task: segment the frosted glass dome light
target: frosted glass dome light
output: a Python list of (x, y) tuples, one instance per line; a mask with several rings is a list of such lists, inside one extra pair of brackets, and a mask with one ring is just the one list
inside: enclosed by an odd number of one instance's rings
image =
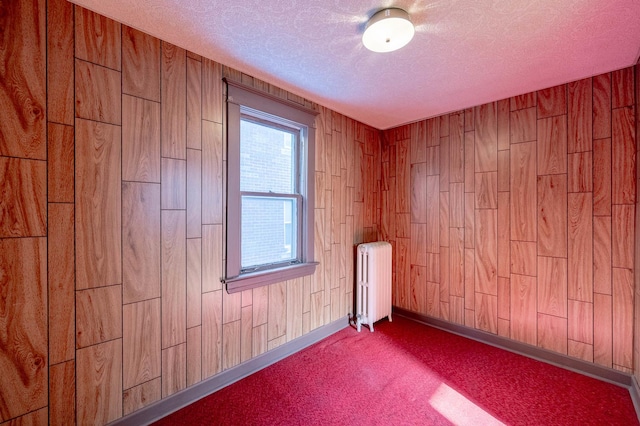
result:
[(414, 35), (415, 31), (414, 27), (407, 12), (398, 8), (389, 8), (376, 12), (368, 22), (365, 29), (362, 40), (365, 47), (370, 50), (376, 52), (390, 52), (401, 48), (410, 42)]

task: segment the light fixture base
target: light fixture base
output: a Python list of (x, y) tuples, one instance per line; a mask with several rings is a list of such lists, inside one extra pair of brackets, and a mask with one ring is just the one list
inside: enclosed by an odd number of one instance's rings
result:
[(365, 47), (370, 50), (376, 52), (390, 52), (399, 49), (409, 43), (414, 36), (415, 30), (408, 13), (402, 9), (396, 8), (386, 8), (375, 13), (368, 22), (365, 29), (362, 40)]

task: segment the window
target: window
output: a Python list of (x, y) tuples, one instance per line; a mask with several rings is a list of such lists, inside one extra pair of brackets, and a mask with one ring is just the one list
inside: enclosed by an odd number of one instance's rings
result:
[(316, 112), (226, 79), (227, 85), (227, 154), (227, 233), (225, 282), (230, 293), (295, 278), (314, 273), (316, 264), (313, 256), (314, 146), (315, 127), (314, 123)]

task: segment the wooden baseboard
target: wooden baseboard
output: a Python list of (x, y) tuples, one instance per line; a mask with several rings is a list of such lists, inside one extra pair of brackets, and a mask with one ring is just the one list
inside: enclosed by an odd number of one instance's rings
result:
[(633, 375), (568, 356), (516, 341), (479, 330), (409, 311), (401, 308), (393, 307), (393, 315), (398, 315), (424, 324), (496, 347), (563, 368), (581, 374), (611, 383), (628, 389), (640, 420), (640, 389), (637, 381)]
[(348, 318), (346, 316), (329, 324), (314, 330), (309, 333), (234, 367), (183, 390), (111, 423), (110, 425), (148, 425), (186, 406), (223, 388), (322, 340), (331, 335), (349, 326)]

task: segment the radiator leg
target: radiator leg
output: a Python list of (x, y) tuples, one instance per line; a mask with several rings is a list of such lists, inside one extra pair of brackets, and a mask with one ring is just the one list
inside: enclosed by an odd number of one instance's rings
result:
[(372, 332), (373, 334), (374, 330), (373, 323), (371, 323), (369, 324), (370, 332)]
[(392, 322), (392, 317), (391, 313), (389, 313), (388, 318), (389, 322)]
[(356, 327), (358, 332), (362, 331), (361, 330), (361, 319), (358, 317), (356, 321)]

